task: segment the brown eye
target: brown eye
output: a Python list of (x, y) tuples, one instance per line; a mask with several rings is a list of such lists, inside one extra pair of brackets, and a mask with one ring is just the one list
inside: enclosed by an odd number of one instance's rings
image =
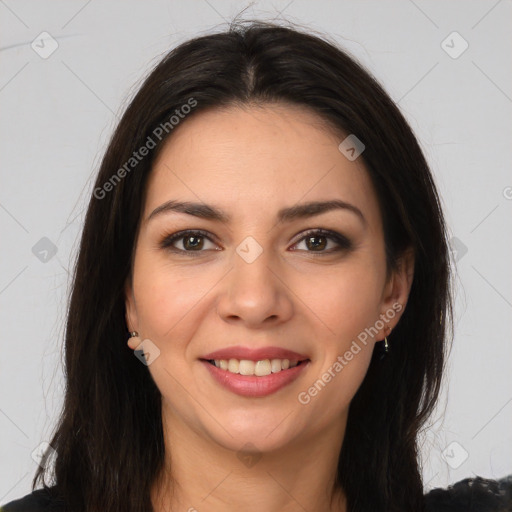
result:
[(211, 243), (215, 248), (215, 246), (206, 232), (188, 230), (184, 231), (178, 232), (164, 238), (160, 244), (160, 248), (170, 250), (179, 253), (197, 253), (204, 252), (205, 246), (205, 240)]
[[(322, 254), (328, 254), (344, 250), (349, 250), (352, 246), (350, 240), (338, 233), (328, 230), (318, 229), (309, 232), (294, 245), (295, 246), (301, 243), (304, 243), (306, 248), (306, 252), (310, 252)], [(329, 250), (325, 250), (330, 241), (334, 243), (334, 247), (330, 246)]]
[(184, 237), (183, 238), (183, 245), (186, 250), (191, 249), (200, 249), (202, 248), (204, 244), (204, 240), (202, 236), (192, 235), (188, 235)]
[(327, 244), (327, 237), (323, 236), (309, 236), (305, 238), (306, 244), (306, 246), (310, 249), (314, 250), (319, 249), (325, 249), (325, 248)]

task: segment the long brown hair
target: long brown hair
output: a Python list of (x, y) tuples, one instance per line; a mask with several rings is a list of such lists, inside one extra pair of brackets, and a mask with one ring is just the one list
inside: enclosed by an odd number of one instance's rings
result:
[[(146, 181), (157, 153), (172, 132), (171, 126), (158, 141), (154, 132), (192, 98), (196, 102), (188, 116), (193, 116), (206, 109), (229, 105), (288, 103), (309, 108), (341, 133), (353, 134), (366, 145), (362, 157), (377, 193), (383, 221), (388, 270), (394, 268), (399, 257), (408, 246), (414, 248), (415, 272), (406, 311), (388, 339), (392, 352), (382, 360), (374, 353), (365, 379), (351, 402), (345, 436), (339, 459), (336, 483), (345, 490), (350, 512), (401, 511), (423, 511), (424, 505), (417, 436), (434, 408), (439, 392), (450, 336), (452, 312), (449, 255), (444, 218), (433, 178), (416, 138), (398, 108), (373, 77), (349, 55), (327, 39), (305, 30), (256, 21), (234, 23), (225, 31), (191, 39), (169, 52), (147, 77), (120, 120), (104, 155), (88, 208), (75, 269), (65, 337), (65, 396), (63, 409), (50, 444), (57, 452), (52, 465), (38, 469), (32, 483), (33, 489), (53, 471), (51, 482), (69, 512), (151, 512), (150, 489), (163, 468), (164, 452), (160, 393), (145, 365), (140, 364), (126, 344), (124, 287), (129, 271)], [(135, 151), (147, 144), (150, 136), (155, 143), (148, 156), (127, 166)]]

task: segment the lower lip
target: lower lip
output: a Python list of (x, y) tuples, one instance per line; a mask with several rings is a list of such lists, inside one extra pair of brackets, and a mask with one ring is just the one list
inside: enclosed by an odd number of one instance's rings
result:
[(232, 392), (239, 395), (249, 397), (264, 397), (276, 392), (289, 384), (299, 377), (308, 365), (310, 361), (306, 361), (292, 368), (265, 376), (246, 376), (230, 372), (219, 368), (204, 360), (201, 360), (215, 380)]

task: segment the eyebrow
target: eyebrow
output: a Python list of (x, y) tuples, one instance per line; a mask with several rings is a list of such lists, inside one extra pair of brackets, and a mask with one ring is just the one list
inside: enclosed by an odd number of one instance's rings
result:
[[(354, 213), (366, 226), (366, 220), (360, 209), (353, 205), (344, 201), (335, 199), (337, 200), (320, 201), (316, 201), (304, 203), (284, 208), (278, 211), (277, 218), (278, 222), (290, 222), (297, 219), (306, 218), (322, 214), (329, 211), (341, 209)], [(153, 210), (146, 220), (148, 222), (155, 217), (162, 214), (172, 212), (183, 213), (200, 218), (227, 223), (231, 222), (231, 216), (219, 208), (214, 206), (202, 203), (190, 202), (182, 202), (174, 200), (169, 200)]]

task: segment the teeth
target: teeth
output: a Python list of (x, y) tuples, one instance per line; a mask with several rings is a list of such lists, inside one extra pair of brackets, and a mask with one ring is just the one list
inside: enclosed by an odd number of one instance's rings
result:
[(239, 366), (240, 362), (238, 360), (234, 359), (230, 359), (228, 362), (228, 371), (232, 373), (239, 373)]
[(298, 365), (298, 360), (280, 359), (268, 359), (256, 361), (247, 360), (228, 359), (230, 360), (213, 360), (216, 367), (229, 372), (246, 376), (265, 376), (285, 370), (292, 368)]
[(255, 369), (255, 364), (253, 361), (247, 360), (241, 360), (239, 364), (239, 373), (242, 375), (254, 375)]
[(275, 373), (281, 371), (282, 367), (282, 361), (279, 359), (272, 359), (271, 362), (271, 369), (272, 373)]
[(257, 361), (255, 364), (254, 374), (257, 376), (263, 376), (270, 375), (272, 372), (271, 367), (271, 363), (268, 359), (266, 360)]

